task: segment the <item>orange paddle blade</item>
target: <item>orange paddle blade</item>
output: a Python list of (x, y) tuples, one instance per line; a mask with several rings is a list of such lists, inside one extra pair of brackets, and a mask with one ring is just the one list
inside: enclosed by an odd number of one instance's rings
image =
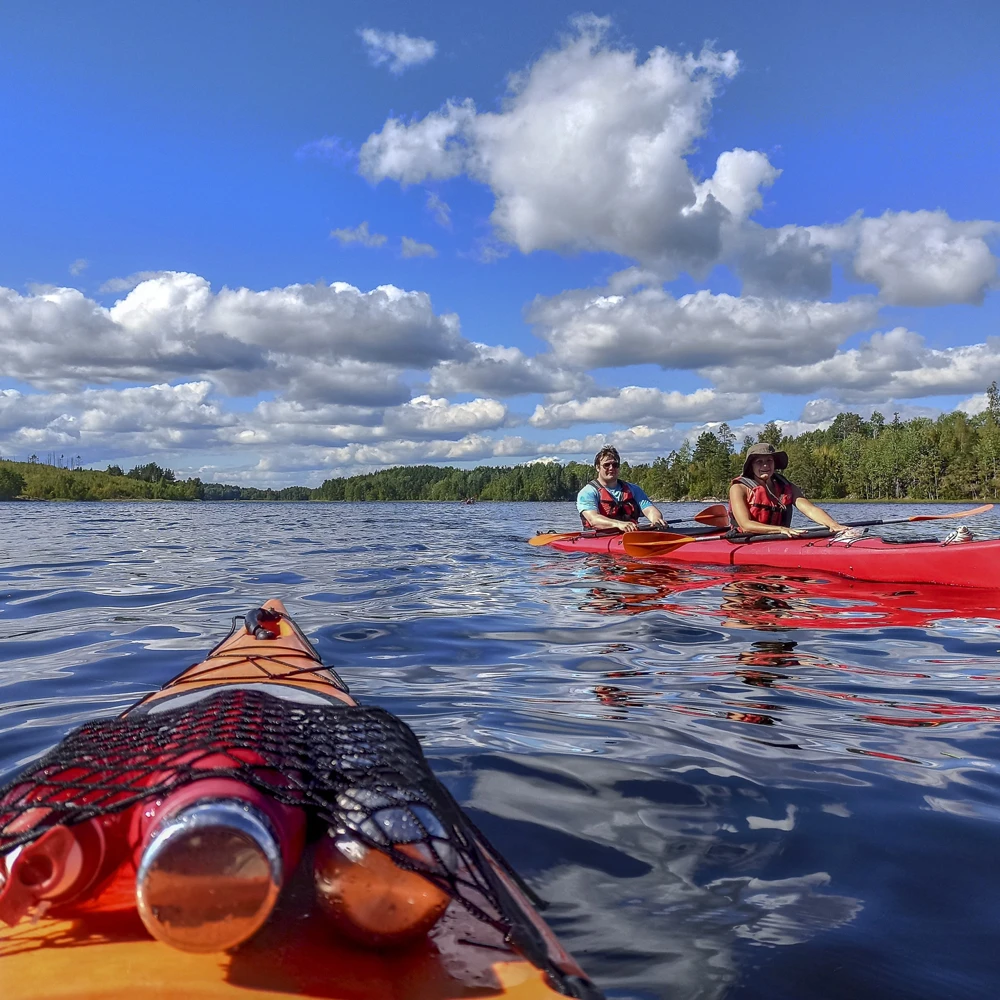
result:
[(721, 528), (729, 527), (729, 519), (728, 508), (723, 504), (715, 504), (704, 509), (693, 517), (692, 520), (708, 525)]
[[(728, 508), (723, 504), (715, 504), (705, 508), (692, 517), (682, 519), (696, 521), (709, 526), (720, 528), (729, 528)], [(563, 533), (540, 533), (528, 540), (528, 544), (534, 546), (543, 546), (555, 541), (570, 540), (581, 536), (582, 531)], [(666, 537), (672, 537), (661, 532), (639, 532), (639, 534), (654, 535), (661, 541)], [(614, 530), (605, 530), (599, 534), (615, 534)]]
[(528, 540), (528, 544), (534, 546), (542, 546), (558, 540), (569, 540), (577, 537), (581, 534), (580, 530), (575, 532), (559, 533), (540, 533)]
[[(699, 540), (695, 537), (658, 531), (652, 532), (637, 531), (627, 533), (622, 536), (623, 549), (627, 554), (635, 556), (647, 556), (657, 554), (665, 554), (685, 544)], [(703, 538), (713, 538), (718, 536), (708, 535)]]
[(924, 515), (911, 516), (906, 520), (913, 521), (919, 521), (966, 517), (981, 514), (990, 510), (995, 506), (992, 504), (986, 504), (970, 510), (966, 510), (948, 514)]

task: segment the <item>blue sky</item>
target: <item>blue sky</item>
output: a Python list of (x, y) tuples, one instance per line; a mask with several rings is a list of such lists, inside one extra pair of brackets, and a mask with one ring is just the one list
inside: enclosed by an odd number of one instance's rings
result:
[(559, 3), (486, 5), (175, 3), (43, 3), (0, 12), (0, 188), (4, 192), (0, 254), (0, 455), (67, 455), (97, 467), (153, 460), (202, 479), (262, 485), (305, 483), (401, 463), (488, 464), (589, 457), (607, 440), (636, 460), (652, 458), (726, 419), (741, 437), (775, 418), (794, 432), (824, 425), (842, 410), (911, 414), (983, 409), (985, 387), (1000, 375), (998, 324), (1000, 18), (994, 4), (638, 3), (590, 10)]

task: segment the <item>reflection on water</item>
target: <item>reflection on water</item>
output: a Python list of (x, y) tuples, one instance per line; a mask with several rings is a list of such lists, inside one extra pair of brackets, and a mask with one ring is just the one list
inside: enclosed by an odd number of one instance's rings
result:
[[(1000, 591), (881, 585), (802, 574), (640, 564), (557, 553), (523, 544), (538, 528), (574, 524), (573, 505), (289, 504), (138, 505), (0, 504), (5, 556), (0, 566), (0, 765), (5, 774), (38, 755), (84, 718), (115, 713), (202, 655), (228, 627), (229, 616), (279, 596), (363, 700), (383, 705), (408, 720), (420, 735), (435, 769), (485, 832), (552, 905), (546, 917), (610, 997), (993, 997), (1000, 966), (992, 938), (999, 914), (991, 879), (1000, 812), (998, 665), (1000, 653)], [(975, 519), (976, 534), (1000, 536), (1000, 518)], [(861, 507), (844, 509), (844, 519), (879, 515)], [(677, 504), (676, 518), (699, 508)]]
[(891, 584), (854, 580), (813, 571), (783, 572), (726, 567), (652, 565), (606, 559), (590, 563), (581, 572), (579, 609), (604, 614), (636, 614), (652, 610), (716, 619), (727, 627), (763, 630), (794, 628), (869, 628), (882, 625), (923, 627), (951, 618), (987, 618), (1000, 621), (1000, 589), (961, 588), (923, 584)]

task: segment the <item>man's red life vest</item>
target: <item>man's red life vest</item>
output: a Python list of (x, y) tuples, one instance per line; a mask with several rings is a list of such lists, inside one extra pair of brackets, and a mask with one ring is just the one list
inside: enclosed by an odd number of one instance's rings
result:
[[(612, 493), (595, 479), (588, 484), (594, 486), (598, 493), (598, 513), (605, 517), (618, 520), (638, 522), (641, 512), (639, 504), (635, 499), (627, 483), (620, 480), (619, 484), (622, 490), (622, 496), (620, 501), (616, 500)], [(589, 530), (594, 528), (581, 513), (580, 515), (584, 528)]]
[[(794, 509), (795, 492), (792, 484), (781, 476), (776, 474), (770, 478), (770, 488), (750, 477), (741, 476), (732, 480), (732, 484), (739, 484), (747, 488), (748, 493), (747, 500), (750, 517), (758, 523), (788, 527), (791, 523)], [(738, 528), (730, 503), (729, 510), (732, 527)]]

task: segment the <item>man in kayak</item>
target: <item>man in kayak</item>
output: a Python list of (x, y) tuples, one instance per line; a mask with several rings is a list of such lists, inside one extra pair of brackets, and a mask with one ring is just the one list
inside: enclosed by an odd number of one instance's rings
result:
[(733, 527), (746, 534), (777, 534), (793, 537), (803, 534), (803, 529), (790, 528), (794, 510), (798, 510), (811, 520), (836, 532), (848, 529), (806, 498), (798, 487), (778, 472), (787, 468), (788, 458), (786, 452), (778, 450), (769, 442), (760, 442), (751, 446), (746, 453), (742, 475), (732, 480), (729, 495), (730, 520)]
[(667, 525), (661, 513), (639, 486), (618, 479), (620, 464), (619, 452), (612, 446), (605, 446), (595, 457), (596, 478), (578, 491), (577, 506), (584, 529), (616, 529), (622, 532), (637, 531), (640, 514), (646, 516), (653, 525)]

